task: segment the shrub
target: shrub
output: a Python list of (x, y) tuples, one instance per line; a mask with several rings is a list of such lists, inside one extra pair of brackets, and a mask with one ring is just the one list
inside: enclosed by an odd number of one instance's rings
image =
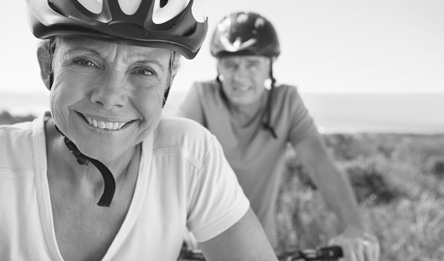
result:
[(354, 139), (353, 135), (347, 134), (330, 134), (325, 136), (324, 136), (327, 147), (331, 148), (333, 153), (334, 158), (338, 160), (351, 160), (357, 157), (352, 148), (355, 142), (355, 137)]
[(0, 114), (0, 125), (14, 124), (17, 123), (27, 121), (31, 121), (36, 118), (35, 117), (34, 115), (30, 114), (23, 116), (15, 116), (11, 114), (7, 111), (1, 111)]
[(440, 161), (436, 161), (434, 165), (433, 164), (432, 172), (434, 175), (441, 179), (444, 179), (444, 160), (438, 160)]
[(291, 180), (295, 175), (298, 179), (300, 184), (303, 189), (316, 189), (316, 187), (312, 181), (311, 180), (309, 175), (304, 169), (301, 163), (298, 161), (296, 157), (292, 156), (292, 157), (287, 158), (285, 166), (284, 177), (285, 180), (287, 181)]
[(430, 173), (431, 174), (435, 177), (441, 180), (444, 180), (444, 156), (433, 156), (426, 160), (424, 167), (426, 172)]
[(356, 196), (357, 201), (360, 203), (364, 203), (367, 205), (372, 205), (387, 204), (400, 197), (401, 193), (388, 183), (385, 178), (383, 174), (379, 171), (372, 165), (366, 166), (354, 165), (347, 168), (346, 171), (347, 173)]

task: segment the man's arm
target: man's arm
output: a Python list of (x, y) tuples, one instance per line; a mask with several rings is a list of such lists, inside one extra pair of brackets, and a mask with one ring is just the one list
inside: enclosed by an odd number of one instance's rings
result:
[(207, 241), (200, 244), (203, 252), (207, 260), (212, 261), (224, 261), (228, 260), (233, 261), (267, 261), (278, 260), (257, 218), (250, 208), (243, 217), (231, 227), (219, 235)]
[(330, 241), (332, 243), (341, 245), (344, 249), (346, 260), (379, 260), (379, 252), (380, 252), (378, 240), (370, 233), (363, 219), (360, 214), (356, 200), (349, 182), (337, 168), (327, 150), (321, 136), (315, 135), (298, 143), (295, 147), (299, 160), (319, 190), (328, 207), (337, 215), (343, 230), (342, 234)]
[(349, 225), (355, 225), (360, 227), (364, 227), (352, 189), (348, 180), (342, 175), (334, 164), (332, 159), (327, 150), (320, 136), (316, 135), (300, 142), (300, 143), (295, 146), (296, 153), (299, 160), (322, 195), (325, 202), (337, 215), (341, 223), (343, 230)]

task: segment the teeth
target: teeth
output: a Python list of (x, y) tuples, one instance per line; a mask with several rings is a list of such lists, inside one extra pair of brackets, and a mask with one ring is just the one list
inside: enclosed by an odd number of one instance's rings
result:
[(248, 87), (235, 87), (234, 89), (235, 91), (244, 92), (248, 91), (250, 88)]
[(97, 128), (104, 129), (117, 130), (122, 128), (125, 123), (114, 122), (110, 122), (98, 121), (95, 119), (90, 118), (86, 116), (85, 117), (86, 119), (89, 124)]

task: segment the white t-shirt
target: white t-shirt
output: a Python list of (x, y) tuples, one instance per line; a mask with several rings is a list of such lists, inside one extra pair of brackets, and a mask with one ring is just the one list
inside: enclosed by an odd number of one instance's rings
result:
[[(236, 177), (223, 156), (223, 152), (219, 144), (211, 134), (197, 124), (185, 119), (171, 118), (163, 118), (154, 132), (143, 143), (141, 160), (137, 182), (132, 202), (126, 217), (103, 260), (176, 260), (181, 246), (186, 228), (193, 232), (199, 242), (213, 238), (233, 225), (248, 211), (249, 203), (238, 184)], [(62, 260), (56, 241), (47, 176), (47, 165), (44, 130), (44, 120), (43, 116), (33, 121), (10, 126), (0, 126), (0, 260)]]

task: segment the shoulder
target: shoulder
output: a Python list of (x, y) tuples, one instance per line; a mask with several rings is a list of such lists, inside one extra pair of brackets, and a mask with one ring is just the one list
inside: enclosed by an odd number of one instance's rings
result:
[(275, 87), (275, 92), (276, 92), (278, 96), (286, 97), (290, 96), (290, 98), (294, 98), (295, 96), (299, 97), (299, 93), (297, 87), (292, 85), (289, 85), (283, 84)]
[(274, 88), (273, 95), (274, 104), (278, 104), (283, 107), (286, 107), (291, 110), (295, 110), (299, 107), (305, 107), (302, 101), (302, 99), (300, 95), (296, 86), (288, 85), (280, 85)]
[(205, 160), (211, 147), (213, 147), (216, 139), (207, 129), (195, 121), (186, 118), (169, 116), (167, 117), (163, 117), (153, 134), (153, 152), (158, 155), (167, 153), (168, 154), (180, 154), (190, 159), (198, 160), (201, 164)]
[(33, 123), (31, 122), (22, 122), (24, 123), (20, 123), (12, 125), (1, 125), (0, 128), (0, 144), (5, 145), (0, 147), (3, 148), (8, 145), (12, 146), (13, 143), (15, 147), (16, 146), (22, 144), (27, 144), (29, 143), (29, 139), (32, 135)]
[(173, 116), (163, 116), (158, 125), (155, 132), (156, 137), (164, 137), (170, 140), (174, 140), (178, 138), (180, 139), (187, 138), (192, 139), (209, 138), (206, 136), (211, 135), (209, 131), (200, 124), (192, 120), (186, 118)]
[(201, 89), (212, 88), (218, 85), (216, 81), (217, 80), (209, 80), (205, 81), (198, 81), (194, 82), (192, 86), (195, 88)]
[[(34, 140), (36, 127), (38, 125), (38, 121), (43, 119), (37, 119), (32, 122), (25, 122), (17, 124), (11, 125), (6, 125), (0, 126), (0, 169), (3, 168), (7, 169), (14, 168), (25, 168), (31, 163), (30, 161), (33, 157)], [(42, 128), (41, 131), (43, 131), (43, 126)]]
[(201, 96), (205, 96), (217, 93), (218, 87), (218, 85), (216, 81), (214, 80), (208, 80), (210, 81), (194, 82), (191, 89), (191, 90), (196, 92)]

